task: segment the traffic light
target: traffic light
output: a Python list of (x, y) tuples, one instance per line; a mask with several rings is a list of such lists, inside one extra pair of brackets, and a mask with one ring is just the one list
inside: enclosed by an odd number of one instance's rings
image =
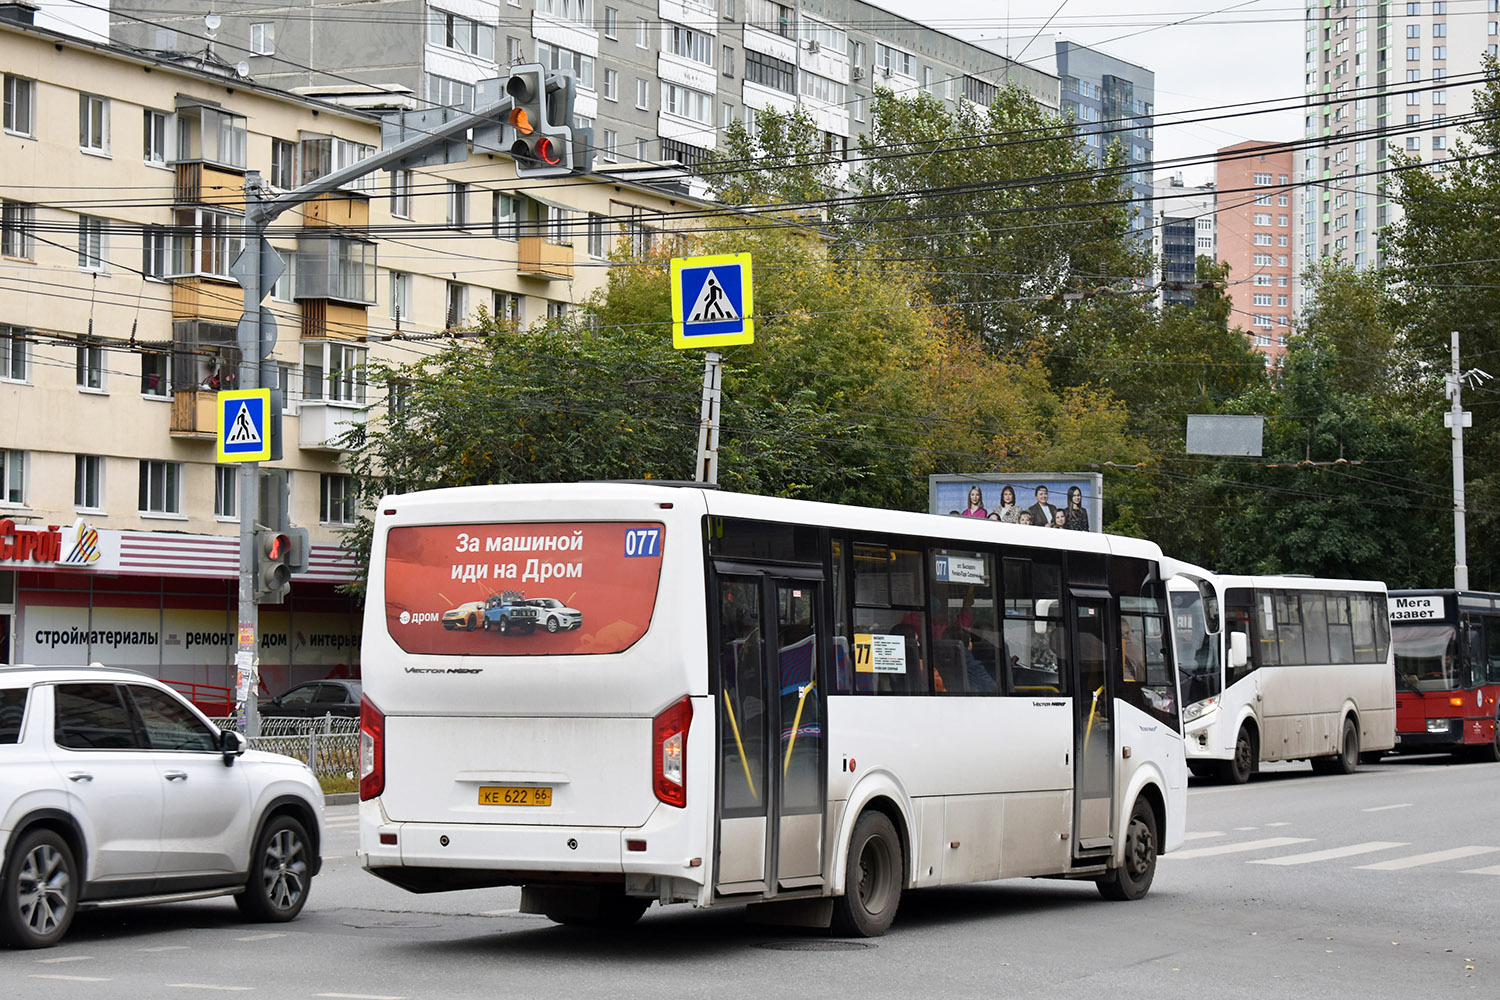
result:
[(549, 85), (548, 72), (539, 63), (513, 67), (505, 88), (512, 101), (512, 107), (505, 117), (504, 141), (515, 161), (517, 176), (556, 176), (571, 173), (573, 168), (573, 137), (566, 110), (571, 104), (572, 75), (568, 73), (555, 74)]
[(274, 604), (283, 602), (290, 587), (294, 543), (291, 534), (257, 526), (255, 534), (254, 601), (260, 604)]

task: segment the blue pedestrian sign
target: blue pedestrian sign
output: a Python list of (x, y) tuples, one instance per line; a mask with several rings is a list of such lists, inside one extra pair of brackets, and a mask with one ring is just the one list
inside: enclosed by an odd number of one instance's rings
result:
[(706, 348), (753, 343), (753, 304), (751, 254), (744, 253), (687, 258), (674, 258), (671, 262), (671, 291), (673, 314), (673, 346), (679, 349)]
[(217, 395), (218, 426), (217, 439), (217, 459), (222, 462), (269, 461), (272, 453), (269, 422), (271, 389), (221, 391)]

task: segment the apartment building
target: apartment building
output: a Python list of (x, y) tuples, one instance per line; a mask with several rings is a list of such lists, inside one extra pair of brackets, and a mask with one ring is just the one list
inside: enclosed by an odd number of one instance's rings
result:
[(1218, 149), (1216, 157), (1216, 217), (1219, 260), (1229, 265), (1228, 294), (1232, 303), (1231, 321), (1247, 330), (1255, 350), (1264, 355), (1268, 368), (1279, 364), (1285, 353), (1293, 319), (1294, 234), (1292, 196), (1295, 189), (1292, 175), (1296, 155), (1282, 143), (1247, 141)]
[[(216, 464), (216, 393), (236, 375), (242, 290), (229, 274), (240, 247), (245, 182), (251, 171), (284, 190), (366, 157), (380, 142), (380, 122), (366, 112), (266, 88), (210, 60), (149, 57), (36, 28), (12, 5), (0, 22), (0, 68), (5, 96), (0, 161), (0, 408), (0, 662), (106, 662), (135, 666), (175, 681), (228, 686), (236, 641), (239, 515), (236, 466)], [(359, 618), (352, 600), (338, 590), (354, 569), (339, 532), (352, 521), (351, 482), (337, 440), (343, 429), (383, 415), (385, 387), (366, 383), (368, 361), (414, 361), (433, 337), (461, 328), (479, 305), (520, 323), (562, 314), (605, 282), (610, 251), (620, 239), (641, 250), (681, 212), (705, 208), (672, 192), (605, 175), (519, 184), (508, 156), (479, 154), (447, 167), (374, 172), (279, 218), (269, 234), (287, 269), (267, 300), (280, 334), (272, 355), (283, 396), (283, 460), (265, 464), (290, 479), (291, 520), (311, 531), (310, 567), (295, 577), (286, 603), (260, 608), (262, 677), (273, 694), (303, 679), (358, 672)]]
[(1297, 251), (1303, 266), (1321, 257), (1338, 258), (1360, 268), (1381, 263), (1380, 230), (1400, 218), (1400, 203), (1390, 199), (1383, 179), (1397, 161), (1396, 152), (1430, 162), (1439, 170), (1459, 131), (1454, 125), (1472, 112), (1475, 86), (1481, 79), (1481, 58), (1496, 54), (1500, 35), (1500, 0), (1424, 0), (1367, 4), (1338, 0), (1308, 0), (1305, 10), (1305, 147), (1298, 157)]
[[(987, 104), (1007, 82), (1021, 86), (1046, 108), (1058, 109), (1058, 78), (859, 0), (409, 0), (374, 0), (354, 6), (332, 0), (257, 4), (253, 11), (226, 10), (208, 0), (184, 0), (167, 11), (145, 0), (113, 0), (111, 30), (115, 42), (152, 52), (201, 52), (210, 47), (230, 65), (244, 60), (250, 77), (260, 83), (313, 94), (376, 92), (386, 101), (403, 97), (419, 105), (471, 105), (476, 82), (530, 61), (575, 72), (580, 88), (574, 112), (579, 124), (594, 128), (599, 163), (626, 164), (673, 161), (694, 166), (718, 147), (720, 131), (737, 117), (752, 128), (756, 110), (803, 108), (818, 122), (828, 151), (845, 158), (855, 150), (878, 86), (907, 94), (923, 89), (946, 100)], [(210, 32), (204, 20), (213, 11), (216, 27)]]
[[(1154, 184), (1152, 240), (1155, 269), (1153, 283), (1191, 284), (1197, 280), (1197, 257), (1202, 256), (1212, 259), (1216, 258), (1215, 187), (1212, 183), (1204, 185), (1187, 185), (1180, 171), (1168, 177), (1158, 177)], [(1196, 290), (1164, 287), (1157, 294), (1159, 305), (1192, 304), (1196, 297)]]

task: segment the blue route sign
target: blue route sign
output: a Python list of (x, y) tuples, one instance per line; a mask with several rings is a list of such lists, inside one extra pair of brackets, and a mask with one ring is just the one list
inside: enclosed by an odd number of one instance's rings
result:
[(217, 397), (218, 425), (217, 440), (217, 457), (219, 462), (270, 461), (272, 451), (269, 421), (271, 390), (267, 389), (221, 391)]
[(687, 258), (674, 258), (671, 262), (671, 293), (673, 313), (673, 346), (681, 350), (753, 343), (753, 291), (751, 254), (744, 253)]

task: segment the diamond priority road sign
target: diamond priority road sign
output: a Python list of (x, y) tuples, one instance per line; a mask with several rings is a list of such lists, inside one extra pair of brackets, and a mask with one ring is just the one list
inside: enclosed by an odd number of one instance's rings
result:
[(742, 253), (686, 258), (673, 258), (670, 266), (673, 319), (673, 347), (679, 349), (707, 348), (753, 343), (753, 306), (751, 253)]
[(270, 461), (272, 451), (269, 424), (271, 390), (266, 389), (220, 391), (217, 396), (218, 427), (216, 436), (217, 458), (220, 462)]

